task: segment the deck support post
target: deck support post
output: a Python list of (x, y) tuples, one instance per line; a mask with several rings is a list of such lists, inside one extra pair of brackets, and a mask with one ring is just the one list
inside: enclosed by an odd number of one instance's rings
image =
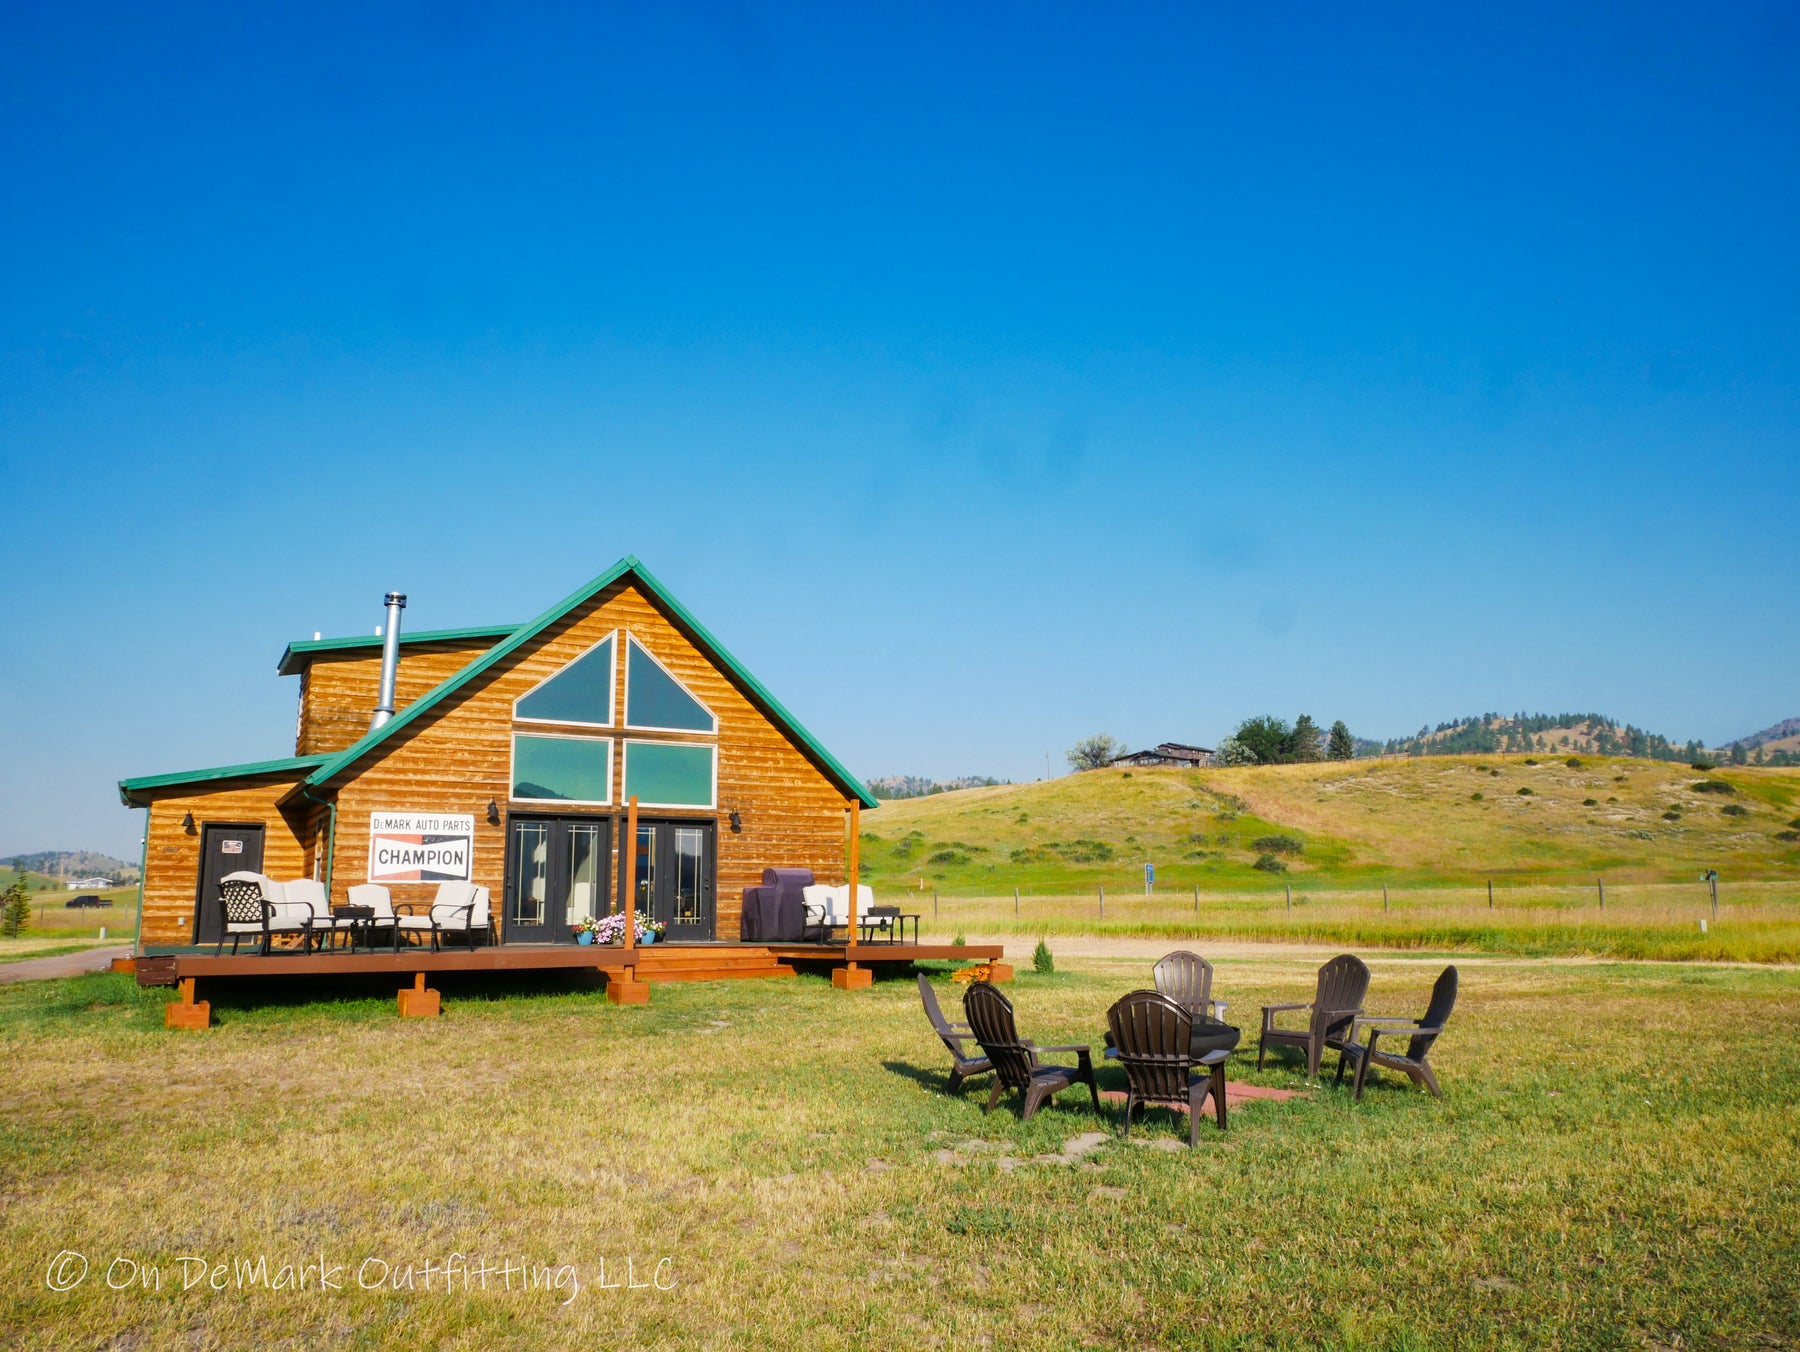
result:
[(412, 988), (402, 988), (398, 994), (398, 1007), (401, 1018), (424, 1017), (437, 1017), (441, 1012), (440, 993), (435, 990), (427, 989), (425, 972), (417, 972)]
[(1012, 964), (997, 960), (992, 960), (987, 964), (989, 972), (988, 981), (995, 984), (1012, 981), (1015, 973)]
[(611, 1003), (628, 1005), (649, 1004), (650, 983), (637, 979), (635, 966), (621, 969), (608, 970), (606, 974), (606, 998)]
[(873, 975), (871, 970), (859, 966), (857, 961), (859, 925), (858, 897), (860, 826), (860, 800), (854, 797), (850, 800), (848, 812), (847, 882), (849, 931), (845, 951), (846, 965), (832, 969), (832, 981), (834, 988), (842, 990), (866, 989), (872, 986)]
[(196, 978), (188, 977), (179, 982), (181, 1000), (165, 1005), (165, 1027), (171, 1029), (204, 1030), (210, 1026), (210, 1001), (196, 1001)]

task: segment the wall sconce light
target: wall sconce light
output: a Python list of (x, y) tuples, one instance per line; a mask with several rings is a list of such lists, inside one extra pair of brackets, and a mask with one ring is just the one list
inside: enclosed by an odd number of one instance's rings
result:
[(496, 799), (490, 799), (486, 809), (486, 819), (489, 824), (498, 825), (501, 819)]
[(196, 822), (190, 810), (184, 817), (182, 824), (182, 829), (186, 835), (192, 835), (196, 834)]
[(742, 833), (743, 827), (740, 812), (734, 808), (729, 812), (728, 817), (730, 829), (733, 833)]

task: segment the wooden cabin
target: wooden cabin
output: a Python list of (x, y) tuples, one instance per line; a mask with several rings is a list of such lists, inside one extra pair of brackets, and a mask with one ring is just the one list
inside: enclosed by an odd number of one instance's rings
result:
[[(536, 965), (570, 965), (577, 921), (622, 910), (630, 867), (637, 887), (629, 902), (665, 925), (667, 945), (735, 942), (743, 893), (770, 866), (810, 868), (820, 882), (839, 883), (854, 869), (854, 843), (847, 854), (847, 817), (877, 801), (635, 558), (629, 557), (524, 625), (400, 634), (393, 676), (393, 714), (371, 728), (384, 677), (382, 637), (297, 641), (282, 655), (278, 671), (300, 682), (294, 755), (257, 763), (132, 778), (118, 786), (127, 806), (148, 808), (138, 961), (176, 955), (162, 973), (234, 973), (292, 958), (229, 959), (208, 957), (222, 930), (218, 880), (238, 870), (319, 881), (337, 906), (356, 883), (381, 883), (400, 901), (429, 902), (440, 881), (467, 881), (490, 889), (499, 946), (530, 966), (529, 953), (566, 950)], [(442, 968), (402, 953), (381, 970)], [(635, 799), (636, 849), (626, 841), (627, 803)]]

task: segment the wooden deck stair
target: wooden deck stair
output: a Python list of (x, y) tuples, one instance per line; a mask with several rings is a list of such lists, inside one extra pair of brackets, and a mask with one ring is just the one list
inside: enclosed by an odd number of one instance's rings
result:
[(766, 948), (748, 947), (711, 948), (702, 946), (652, 945), (638, 948), (636, 979), (647, 982), (692, 981), (750, 978), (790, 977), (796, 973), (791, 965), (782, 962)]

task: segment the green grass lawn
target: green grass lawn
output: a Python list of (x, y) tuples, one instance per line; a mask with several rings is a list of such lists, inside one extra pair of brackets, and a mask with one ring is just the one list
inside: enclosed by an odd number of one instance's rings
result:
[[(1156, 1109), (1133, 1140), (1045, 1163), (1097, 1122), (1075, 1093), (1030, 1123), (941, 1093), (944, 1057), (905, 978), (842, 994), (820, 979), (657, 986), (648, 1008), (616, 1008), (586, 988), (446, 982), (443, 1019), (400, 1023), (386, 989), (315, 1002), (218, 995), (215, 1027), (202, 1035), (165, 1032), (158, 993), (111, 975), (0, 988), (0, 1188), (0, 1344), (21, 1347), (739, 1347), (1727, 1348), (1800, 1345), (1800, 975), (1786, 968), (1464, 959), (1462, 1002), (1434, 1057), (1448, 1092), (1444, 1103), (1387, 1079), (1357, 1105), (1327, 1082), (1305, 1100), (1246, 1105), (1190, 1154), (1183, 1129)], [(1148, 979), (1148, 962), (1091, 956), (1012, 983), (1023, 1031), (1041, 1042), (1099, 1041), (1107, 1004)], [(1249, 1026), (1260, 1003), (1304, 998), (1317, 957), (1274, 948), (1219, 960), (1215, 990)], [(335, 1265), (344, 1291), (236, 1289), (180, 1291), (181, 1256)], [(422, 1289), (425, 1264), (452, 1256), (573, 1268), (580, 1292), (532, 1291)], [(1434, 956), (1374, 955), (1371, 1008), (1416, 1014), (1441, 963)], [(104, 1267), (116, 1255), (163, 1271), (162, 1289), (106, 1289)], [(46, 1289), (51, 1259), (65, 1248), (88, 1256), (90, 1276), (69, 1293)], [(1233, 1078), (1301, 1088), (1291, 1062), (1257, 1075), (1253, 1053), (1233, 1059)], [(672, 1290), (610, 1288), (630, 1259), (639, 1282), (659, 1276)], [(359, 1264), (388, 1263), (389, 1286), (358, 1290)], [(410, 1266), (414, 1289), (390, 1286)]]
[(135, 887), (100, 893), (114, 901), (113, 907), (69, 909), (63, 904), (71, 894), (65, 892), (48, 892), (33, 898), (32, 918), (26, 933), (15, 939), (0, 938), (0, 964), (76, 951), (100, 945), (130, 944), (134, 940), (137, 922), (137, 895)]

